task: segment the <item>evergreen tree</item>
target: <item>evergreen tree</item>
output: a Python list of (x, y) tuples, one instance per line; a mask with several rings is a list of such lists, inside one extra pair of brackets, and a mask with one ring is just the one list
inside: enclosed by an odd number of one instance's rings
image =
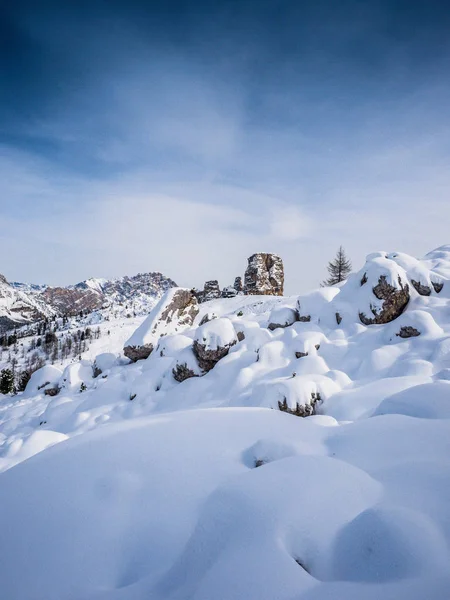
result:
[(341, 245), (337, 252), (334, 261), (330, 261), (327, 268), (329, 275), (328, 279), (321, 284), (324, 286), (332, 286), (345, 280), (351, 272), (352, 268), (351, 262), (346, 256), (344, 248)]
[(31, 378), (31, 374), (30, 370), (25, 370), (18, 374), (17, 379), (17, 391), (21, 392), (25, 391), (26, 386)]
[(9, 369), (3, 369), (0, 374), (0, 393), (5, 394), (14, 393), (14, 377), (13, 372)]

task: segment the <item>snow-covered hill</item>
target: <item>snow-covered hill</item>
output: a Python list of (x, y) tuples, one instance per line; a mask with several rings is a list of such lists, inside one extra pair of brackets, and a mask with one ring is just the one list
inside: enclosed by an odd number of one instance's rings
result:
[[(238, 598), (265, 600), (444, 600), (450, 588), (450, 326), (450, 246), (444, 246), (418, 260), (401, 253), (375, 252), (341, 287), (320, 289), (302, 297), (241, 296), (207, 302), (194, 309), (190, 299), (188, 319), (170, 291), (148, 317), (114, 318), (99, 324), (104, 330), (81, 360), (62, 367), (47, 366), (33, 374), (25, 393), (0, 399), (1, 501), (0, 581), (3, 595), (10, 600), (138, 600), (234, 600)], [(121, 349), (146, 345), (148, 358), (131, 363)]]

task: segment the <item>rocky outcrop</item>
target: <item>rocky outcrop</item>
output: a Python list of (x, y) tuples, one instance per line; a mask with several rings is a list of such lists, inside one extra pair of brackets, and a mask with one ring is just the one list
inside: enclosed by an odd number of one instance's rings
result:
[(420, 335), (420, 332), (415, 328), (411, 326), (403, 326), (402, 328), (401, 326), (399, 333), (396, 334), (397, 336), (402, 338), (405, 339), (412, 337), (416, 337)]
[(194, 370), (188, 367), (187, 363), (178, 364), (178, 362), (172, 370), (172, 373), (175, 380), (180, 383), (186, 380), (193, 377), (198, 377), (198, 374), (195, 373)]
[(56, 287), (48, 287), (41, 295), (45, 302), (51, 306), (59, 316), (77, 316), (80, 312), (89, 313), (101, 308), (105, 302), (103, 295), (91, 289), (84, 289)]
[(228, 286), (223, 289), (221, 294), (222, 298), (231, 298), (235, 297), (238, 293), (234, 287), (232, 286)]
[(278, 328), (284, 328), (290, 326), (297, 321), (299, 316), (297, 310), (290, 307), (283, 306), (277, 307), (271, 311), (269, 319), (268, 330), (274, 330)]
[(398, 277), (398, 287), (395, 287), (387, 282), (385, 274), (379, 277), (378, 283), (373, 289), (373, 293), (377, 299), (382, 301), (382, 307), (378, 308), (374, 306), (371, 309), (373, 316), (369, 317), (364, 313), (361, 312), (359, 315), (361, 322), (366, 325), (375, 324), (384, 324), (392, 321), (402, 314), (408, 304), (410, 296), (409, 291), (409, 287), (407, 283), (403, 283), (400, 277)]
[(284, 287), (284, 271), (282, 259), (278, 256), (274, 254), (262, 253), (258, 253), (251, 256), (248, 260), (248, 265), (244, 279), (244, 293), (255, 295), (273, 295), (282, 296)]
[(233, 286), (237, 293), (242, 293), (243, 291), (242, 277), (236, 277)]
[(218, 280), (210, 280), (205, 282), (203, 290), (192, 289), (192, 291), (196, 298), (199, 303), (201, 303), (212, 300), (220, 298), (222, 294), (219, 285)]
[(415, 289), (420, 295), (425, 296), (430, 296), (431, 294), (431, 288), (427, 285), (425, 285), (413, 279), (411, 279), (411, 283)]
[(128, 345), (124, 347), (124, 355), (132, 361), (136, 362), (140, 360), (145, 360), (152, 352), (154, 348), (154, 344), (150, 342), (145, 344), (139, 345)]
[(198, 328), (193, 345), (193, 350), (199, 366), (205, 373), (211, 370), (217, 363), (220, 360), (227, 355), (231, 347), (235, 345), (238, 340), (236, 332), (231, 321), (226, 318), (219, 318), (211, 321)]
[(210, 280), (205, 282), (204, 289), (203, 294), (204, 292), (203, 301), (208, 301), (216, 299), (221, 297), (221, 293), (219, 285), (218, 280)]
[(316, 414), (316, 410), (317, 404), (321, 404), (321, 398), (320, 393), (312, 393), (309, 403), (301, 404), (297, 401), (295, 408), (291, 408), (288, 404), (286, 398), (282, 401), (278, 401), (278, 406), (279, 410), (295, 416), (304, 417), (311, 416)]
[(161, 336), (178, 333), (192, 325), (199, 311), (197, 300), (191, 290), (180, 288), (173, 288), (168, 290), (146, 319), (126, 343), (124, 349), (124, 354), (134, 362), (138, 360), (147, 358), (150, 355), (158, 340)]

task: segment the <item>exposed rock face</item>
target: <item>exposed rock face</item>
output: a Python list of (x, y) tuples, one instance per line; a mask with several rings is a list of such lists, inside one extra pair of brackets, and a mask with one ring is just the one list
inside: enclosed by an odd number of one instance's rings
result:
[(227, 355), (231, 347), (235, 345), (238, 340), (236, 332), (230, 320), (225, 318), (215, 319), (198, 328), (193, 346), (193, 350), (200, 368), (205, 372), (210, 371), (216, 364), (220, 360)]
[(56, 387), (52, 387), (44, 389), (44, 395), (48, 395), (47, 396), (53, 397), (59, 394), (60, 392), (61, 391), (59, 386), (54, 386)]
[(193, 370), (188, 367), (187, 363), (182, 364), (178, 364), (172, 369), (172, 373), (175, 380), (181, 383), (187, 379), (194, 377), (199, 377)]
[(434, 289), (436, 293), (440, 293), (442, 291), (443, 287), (444, 284), (442, 282), (438, 282), (432, 281), (432, 284)]
[(241, 277), (236, 277), (233, 286), (237, 293), (243, 292), (243, 288), (242, 279)]
[(424, 285), (418, 281), (411, 279), (411, 282), (413, 286), (418, 293), (423, 296), (430, 296), (431, 294), (431, 289), (428, 285)]
[(258, 253), (251, 256), (248, 260), (248, 265), (244, 279), (244, 293), (255, 295), (283, 295), (284, 283), (284, 271), (282, 259), (274, 254)]
[(139, 360), (145, 360), (152, 352), (154, 348), (153, 344), (149, 342), (149, 343), (141, 345), (130, 345), (124, 347), (124, 355), (128, 358), (134, 362), (136, 362)]
[(35, 297), (16, 287), (8, 282), (4, 276), (0, 274), (0, 332), (6, 331), (15, 327), (29, 323), (48, 317), (52, 317), (56, 312), (39, 297)]
[(399, 333), (395, 334), (399, 337), (406, 339), (412, 337), (416, 337), (420, 335), (420, 332), (415, 328), (411, 326), (403, 326), (402, 328), (401, 326)]
[(56, 287), (50, 288), (49, 286), (42, 294), (42, 298), (50, 305), (51, 305), (58, 315), (67, 316), (75, 316), (81, 311), (89, 313), (102, 307), (105, 301), (103, 295), (91, 289), (84, 289)]
[(205, 302), (211, 300), (216, 299), (221, 297), (221, 293), (218, 281), (216, 280), (211, 280), (205, 282), (203, 293), (203, 301)]
[(270, 330), (274, 330), (278, 328), (284, 328), (290, 326), (297, 321), (299, 316), (297, 310), (290, 307), (285, 307), (277, 307), (273, 309), (270, 315), (268, 329)]
[(399, 287), (397, 288), (389, 284), (386, 280), (386, 276), (382, 275), (378, 279), (378, 284), (373, 288), (373, 292), (376, 298), (383, 301), (381, 310), (374, 307), (372, 309), (373, 317), (368, 317), (363, 313), (359, 314), (361, 322), (366, 325), (375, 324), (384, 324), (390, 322), (398, 317), (405, 309), (409, 301), (409, 287), (407, 283), (403, 283), (400, 277), (398, 279)]
[(141, 314), (147, 314), (157, 298), (166, 290), (176, 286), (174, 281), (157, 272), (149, 272), (130, 277), (126, 276), (118, 279), (109, 280), (101, 279), (88, 279), (73, 286), (63, 287), (49, 287), (45, 285), (28, 284), (17, 282), (8, 283), (4, 277), (0, 274), (0, 330), (6, 330), (18, 325), (35, 322), (46, 318), (78, 315), (81, 311), (85, 314), (99, 309), (120, 307), (125, 304), (127, 310)]
[(282, 401), (278, 401), (278, 407), (280, 411), (297, 416), (301, 417), (305, 417), (310, 416), (316, 414), (316, 405), (321, 403), (321, 398), (320, 393), (312, 393), (311, 398), (309, 403), (301, 404), (297, 402), (295, 409), (288, 406), (286, 398)]
[(199, 326), (201, 326), (210, 321), (218, 317), (217, 316), (214, 312), (207, 312), (202, 318), (199, 324)]
[(163, 335), (178, 333), (188, 327), (192, 326), (193, 322), (199, 311), (197, 300), (192, 291), (182, 288), (173, 288), (168, 290), (146, 319), (126, 343), (124, 349), (124, 354), (133, 361), (147, 358), (151, 353), (159, 338)]
[(234, 287), (233, 286), (229, 286), (223, 289), (221, 294), (222, 298), (231, 298), (235, 297), (238, 293)]

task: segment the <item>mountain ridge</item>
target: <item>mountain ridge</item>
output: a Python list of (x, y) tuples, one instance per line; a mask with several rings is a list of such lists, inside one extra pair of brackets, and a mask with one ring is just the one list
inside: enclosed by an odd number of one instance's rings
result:
[(130, 276), (126, 275), (121, 277), (111, 279), (99, 278), (92, 278), (67, 286), (52, 286), (40, 284), (17, 282), (10, 282), (0, 273), (0, 331), (6, 331), (22, 325), (26, 325), (46, 318), (72, 316), (81, 313), (89, 313), (103, 309), (112, 311), (125, 304), (131, 312), (137, 314), (148, 311), (157, 299), (168, 289), (177, 285), (173, 280), (159, 272), (150, 271)]

